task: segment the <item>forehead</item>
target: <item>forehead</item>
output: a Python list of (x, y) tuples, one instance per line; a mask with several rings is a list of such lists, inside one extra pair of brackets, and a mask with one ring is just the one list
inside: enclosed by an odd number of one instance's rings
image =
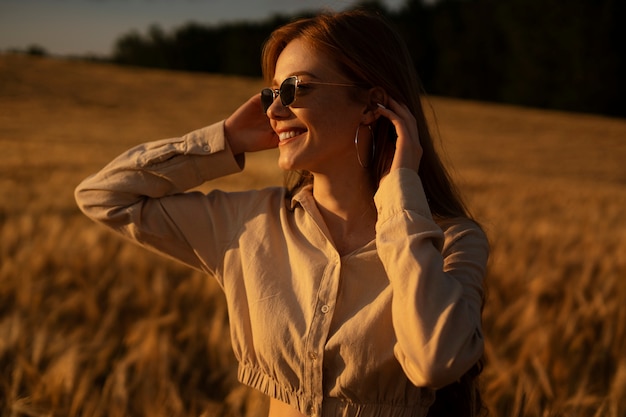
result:
[(301, 39), (296, 39), (288, 43), (277, 59), (275, 71), (273, 79), (274, 83), (278, 85), (286, 78), (293, 75), (299, 75), (306, 74), (314, 78), (322, 80), (336, 80), (341, 74), (332, 60), (322, 52), (315, 48), (305, 40)]

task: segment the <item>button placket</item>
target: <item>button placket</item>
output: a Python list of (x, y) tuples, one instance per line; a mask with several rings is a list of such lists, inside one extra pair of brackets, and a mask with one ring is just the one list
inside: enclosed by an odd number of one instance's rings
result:
[(309, 392), (311, 416), (315, 415), (319, 415), (323, 394), (323, 373), (324, 351), (329, 332), (332, 319), (332, 306), (335, 301), (339, 286), (340, 260), (335, 258), (331, 255), (328, 259), (328, 265), (323, 274), (317, 294), (317, 304), (311, 325), (307, 347), (308, 356), (307, 361), (308, 375), (305, 375), (305, 380), (309, 380), (306, 385)]
[(318, 407), (315, 405), (313, 404), (309, 406), (307, 412), (308, 416), (313, 417), (317, 417), (319, 416)]

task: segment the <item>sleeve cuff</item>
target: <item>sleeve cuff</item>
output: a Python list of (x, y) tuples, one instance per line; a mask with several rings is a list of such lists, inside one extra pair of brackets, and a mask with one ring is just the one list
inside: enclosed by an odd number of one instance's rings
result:
[(401, 168), (392, 171), (380, 181), (380, 185), (374, 197), (375, 203), (378, 211), (379, 219), (383, 221), (403, 211), (413, 211), (426, 218), (432, 219), (432, 216), (420, 177), (415, 171), (407, 168)]
[[(203, 157), (195, 160), (200, 175), (203, 180), (208, 181), (218, 177), (240, 172), (245, 167), (245, 158), (244, 154), (234, 155), (226, 139), (224, 131), (224, 121), (211, 125), (186, 134), (184, 138), (187, 145), (185, 154), (193, 156)], [(212, 156), (207, 159), (206, 156)]]

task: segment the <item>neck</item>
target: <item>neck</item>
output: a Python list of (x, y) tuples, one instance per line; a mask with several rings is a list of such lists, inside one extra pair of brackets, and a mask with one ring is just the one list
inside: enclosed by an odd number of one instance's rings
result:
[(345, 176), (339, 178), (331, 178), (327, 176), (314, 174), (313, 194), (319, 210), (324, 220), (338, 251), (344, 254), (364, 245), (374, 238), (374, 229), (377, 215), (373, 200), (374, 189), (365, 169), (355, 178), (349, 178)]
[(338, 215), (342, 215), (347, 220), (362, 208), (372, 206), (374, 191), (372, 186), (367, 178), (361, 178), (357, 180), (341, 180), (331, 179), (328, 177), (314, 174), (314, 181), (313, 194), (318, 205)]

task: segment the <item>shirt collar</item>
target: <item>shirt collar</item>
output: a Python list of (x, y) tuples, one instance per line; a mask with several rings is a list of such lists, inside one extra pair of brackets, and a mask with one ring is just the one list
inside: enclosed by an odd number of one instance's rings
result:
[(307, 202), (313, 199), (312, 191), (314, 186), (311, 184), (307, 184), (299, 189), (294, 195), (291, 200), (291, 209), (294, 210), (297, 205), (305, 206)]

